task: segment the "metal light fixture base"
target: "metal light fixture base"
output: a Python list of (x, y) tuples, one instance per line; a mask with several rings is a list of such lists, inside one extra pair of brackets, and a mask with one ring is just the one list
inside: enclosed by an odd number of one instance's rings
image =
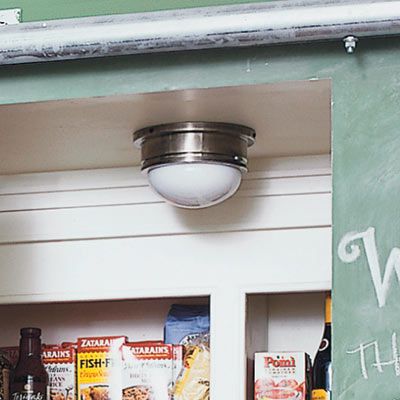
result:
[(204, 208), (221, 202), (233, 195), (236, 191), (240, 184), (242, 174), (247, 171), (247, 148), (254, 143), (256, 134), (254, 130), (245, 126), (235, 124), (216, 122), (191, 122), (187, 121), (147, 127), (134, 133), (133, 139), (136, 146), (141, 148), (142, 159), (141, 163), (142, 171), (146, 172), (151, 186), (166, 200), (179, 207), (190, 208)]
[(225, 164), (235, 166), (245, 171), (247, 170), (247, 148), (254, 144), (256, 134), (253, 129), (242, 125), (228, 123), (214, 122), (178, 122), (147, 127), (134, 133), (133, 140), (136, 146), (142, 149), (142, 170), (165, 164), (191, 162), (208, 162)]

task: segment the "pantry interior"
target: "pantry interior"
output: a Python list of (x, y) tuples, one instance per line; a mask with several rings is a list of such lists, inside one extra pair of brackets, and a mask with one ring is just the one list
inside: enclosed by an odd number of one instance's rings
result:
[[(254, 351), (307, 351), (313, 358), (323, 331), (324, 292), (331, 289), (331, 80), (312, 80), (76, 99), (0, 106), (1, 133), (0, 140), (0, 318), (3, 322), (0, 346), (16, 345), (20, 326), (35, 325), (43, 329), (43, 342), (71, 341), (79, 336), (102, 335), (127, 335), (133, 340), (161, 339), (166, 315), (171, 304), (211, 303), (211, 398), (243, 399), (252, 397), (252, 361)], [(257, 131), (256, 143), (249, 151), (250, 168), (238, 193), (225, 203), (203, 210), (181, 210), (166, 204), (153, 194), (139, 168), (140, 153), (132, 144), (132, 132), (147, 125), (188, 120), (231, 122), (250, 126)]]

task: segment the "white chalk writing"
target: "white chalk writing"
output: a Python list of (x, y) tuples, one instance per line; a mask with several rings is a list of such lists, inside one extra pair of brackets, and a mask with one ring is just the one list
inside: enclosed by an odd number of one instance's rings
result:
[[(382, 361), (381, 357), (379, 344), (377, 340), (367, 343), (360, 344), (357, 348), (353, 349), (347, 351), (347, 354), (358, 354), (359, 358), (360, 368), (362, 377), (367, 380), (369, 379), (369, 366), (374, 368), (380, 373), (384, 373), (384, 367), (391, 366), (395, 369), (394, 370), (396, 376), (400, 376), (400, 362), (398, 346), (397, 339), (397, 335), (394, 331), (391, 338), (391, 344), (392, 358), (387, 361)], [(371, 348), (373, 349), (373, 353), (374, 361), (368, 366), (367, 359), (367, 351)]]
[(398, 281), (400, 281), (400, 249), (395, 247), (391, 251), (386, 263), (385, 269), (382, 277), (377, 248), (375, 237), (375, 230), (373, 227), (369, 227), (368, 229), (362, 232), (350, 232), (343, 236), (338, 247), (338, 255), (341, 260), (346, 263), (351, 263), (357, 260), (361, 254), (360, 246), (353, 243), (358, 240), (362, 240), (364, 247), (367, 260), (379, 307), (384, 307), (386, 302), (390, 286), (390, 281), (393, 274), (395, 271)]

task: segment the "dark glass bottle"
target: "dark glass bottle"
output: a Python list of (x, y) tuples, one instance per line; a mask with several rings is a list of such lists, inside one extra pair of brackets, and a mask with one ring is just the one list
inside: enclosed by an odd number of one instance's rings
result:
[(325, 400), (331, 398), (332, 372), (331, 355), (331, 297), (329, 293), (326, 298), (325, 317), (325, 326), (322, 340), (314, 361), (313, 370), (313, 381), (312, 400)]
[(37, 328), (22, 328), (21, 333), (19, 355), (19, 359), (15, 368), (11, 382), (10, 395), (11, 400), (49, 400), (48, 389), (48, 375), (43, 365), (41, 357), (41, 330)]

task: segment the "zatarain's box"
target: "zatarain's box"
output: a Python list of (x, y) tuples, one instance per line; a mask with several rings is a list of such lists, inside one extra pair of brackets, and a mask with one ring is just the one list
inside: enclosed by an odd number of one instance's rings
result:
[(75, 347), (72, 345), (44, 345), (42, 348), (42, 360), (49, 377), (50, 400), (75, 400)]
[(310, 357), (305, 352), (264, 352), (255, 354), (255, 369), (254, 373), (255, 379), (255, 400), (306, 400), (310, 399), (310, 376), (311, 364)]
[(77, 390), (78, 394), (77, 398), (80, 400), (120, 400), (121, 386), (122, 354), (122, 347), (126, 341), (126, 336), (112, 336), (108, 337), (91, 337), (79, 338), (77, 344)]
[(139, 343), (129, 343), (123, 346), (123, 359), (122, 392), (122, 400), (169, 400), (169, 393), (173, 376), (173, 345), (157, 342), (141, 342)]

